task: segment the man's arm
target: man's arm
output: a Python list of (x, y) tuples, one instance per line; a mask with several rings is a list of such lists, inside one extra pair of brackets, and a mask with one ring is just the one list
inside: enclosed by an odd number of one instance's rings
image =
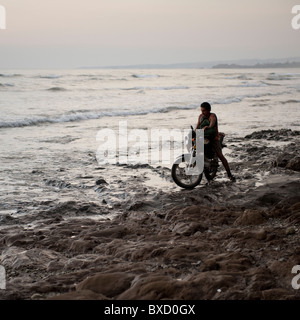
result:
[(209, 118), (210, 124), (207, 128), (209, 129), (214, 127), (216, 124), (217, 119), (215, 114), (211, 114)]

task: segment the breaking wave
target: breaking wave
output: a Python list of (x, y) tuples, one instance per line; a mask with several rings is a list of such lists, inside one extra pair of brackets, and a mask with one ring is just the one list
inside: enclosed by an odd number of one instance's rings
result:
[(104, 117), (127, 116), (140, 115), (145, 115), (151, 113), (163, 113), (168, 112), (173, 110), (186, 109), (193, 109), (197, 107), (194, 105), (187, 106), (169, 107), (151, 110), (131, 111), (125, 111), (121, 112), (117, 111), (109, 111), (97, 112), (93, 111), (87, 112), (77, 112), (59, 115), (58, 116), (40, 117), (36, 116), (17, 120), (13, 121), (5, 120), (7, 121), (0, 121), (0, 128), (7, 128), (31, 126), (35, 126), (50, 123), (59, 123), (79, 121), (89, 120), (93, 120), (98, 119)]
[[(138, 115), (144, 115), (154, 113), (167, 113), (175, 110), (194, 109), (198, 108), (200, 105), (190, 104), (188, 105), (183, 105), (171, 106), (159, 107), (150, 109), (138, 110), (134, 109), (132, 110), (120, 111), (120, 109), (116, 110), (106, 111), (93, 111), (81, 110), (75, 111), (71, 113), (65, 113), (60, 115), (44, 116), (34, 116), (26, 118), (15, 120), (7, 119), (0, 121), (0, 128), (35, 126), (50, 123), (59, 123), (70, 122), (99, 119), (105, 117), (131, 116)], [(277, 93), (249, 94), (245, 95), (224, 97), (216, 98), (211, 100), (210, 103), (215, 104), (222, 104), (226, 105), (240, 102), (248, 98), (260, 98), (262, 97), (280, 95), (287, 92), (279, 92)], [(292, 101), (288, 103), (295, 103), (299, 101)]]

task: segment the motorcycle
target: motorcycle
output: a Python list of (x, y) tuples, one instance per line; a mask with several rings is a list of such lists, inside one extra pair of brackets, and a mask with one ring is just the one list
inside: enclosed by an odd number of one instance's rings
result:
[[(172, 166), (171, 172), (174, 182), (179, 186), (186, 189), (192, 189), (199, 185), (202, 179), (204, 172), (205, 178), (209, 181), (213, 180), (216, 176), (218, 170), (219, 164), (219, 160), (212, 147), (212, 143), (209, 138), (204, 138), (204, 164), (202, 173), (196, 170), (197, 166), (196, 155), (196, 132), (191, 125), (191, 130), (185, 138), (185, 144), (187, 149), (189, 153), (183, 154), (177, 158)], [(225, 136), (225, 133), (219, 133), (221, 146), (222, 148), (226, 146), (222, 143)]]

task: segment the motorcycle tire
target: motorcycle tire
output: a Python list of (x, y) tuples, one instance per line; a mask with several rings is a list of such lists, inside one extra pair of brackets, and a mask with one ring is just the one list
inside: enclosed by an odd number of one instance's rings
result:
[(216, 165), (210, 168), (204, 168), (204, 174), (207, 180), (210, 181), (214, 179), (217, 173), (218, 169), (218, 165)]
[[(199, 185), (202, 179), (203, 174), (202, 173), (198, 175), (191, 176), (187, 176), (183, 171), (185, 166), (189, 165), (188, 164), (185, 160), (184, 162), (184, 156), (183, 159), (181, 163), (173, 164), (171, 172), (172, 173), (172, 177), (175, 183), (182, 188), (188, 189), (192, 189)], [(180, 167), (181, 164), (184, 164), (183, 168)]]

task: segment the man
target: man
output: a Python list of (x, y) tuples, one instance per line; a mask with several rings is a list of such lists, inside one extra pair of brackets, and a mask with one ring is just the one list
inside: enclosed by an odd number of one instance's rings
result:
[[(207, 131), (213, 131), (215, 132), (215, 136), (213, 140), (212, 139), (213, 147), (213, 148), (218, 157), (221, 161), (223, 165), (226, 170), (228, 176), (231, 181), (235, 181), (236, 180), (234, 176), (232, 174), (228, 163), (222, 152), (222, 149), (220, 140), (220, 136), (218, 130), (218, 123), (217, 116), (213, 113), (211, 113), (211, 105), (207, 102), (203, 102), (201, 105), (201, 114), (199, 115), (198, 122), (196, 126), (196, 129), (200, 129), (200, 128)], [(201, 126), (202, 123), (205, 123), (205, 127)]]

